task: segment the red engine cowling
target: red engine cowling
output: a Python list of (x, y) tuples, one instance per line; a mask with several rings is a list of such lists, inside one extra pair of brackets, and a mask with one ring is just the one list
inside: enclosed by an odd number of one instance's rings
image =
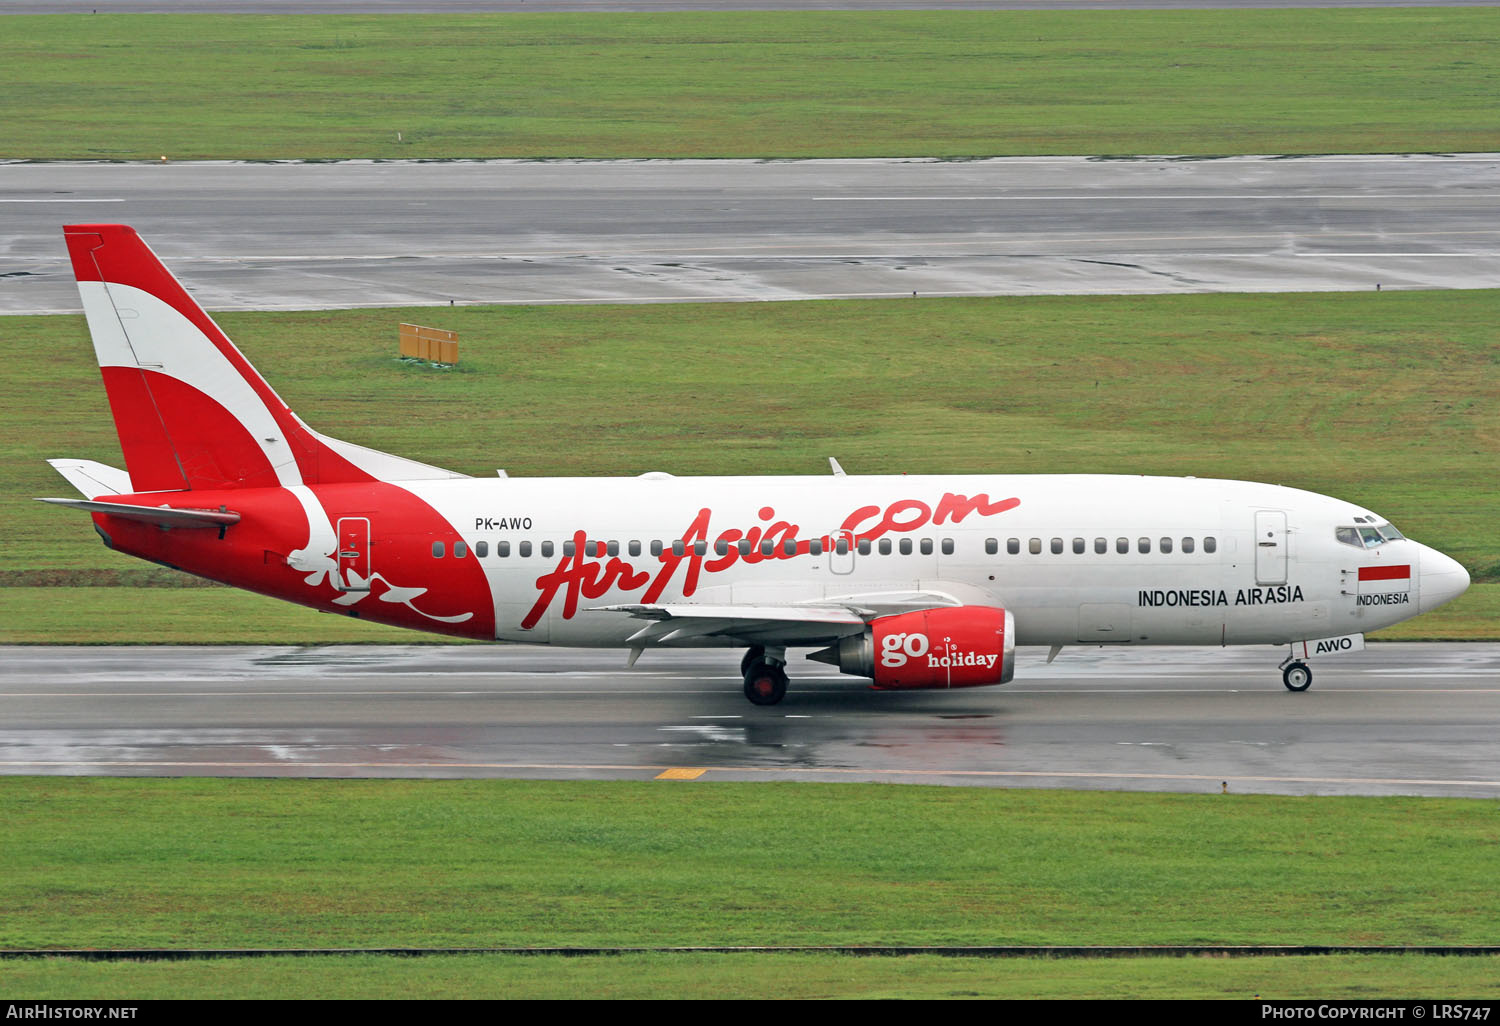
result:
[(839, 644), (810, 657), (839, 666), (841, 672), (873, 678), (876, 689), (912, 689), (968, 687), (1007, 683), (1014, 673), (1014, 620), (1010, 611), (982, 605), (938, 608), (876, 618), (863, 634), (840, 640)]

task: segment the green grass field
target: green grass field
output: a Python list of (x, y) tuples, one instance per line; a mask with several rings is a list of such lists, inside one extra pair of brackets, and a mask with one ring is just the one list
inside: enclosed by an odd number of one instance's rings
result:
[[(0, 947), (671, 946), (701, 944), (1163, 944), (1173, 943), (1494, 944), (1500, 909), (1492, 871), (1500, 851), (1500, 817), (1493, 803), (1461, 800), (1126, 794), (865, 785), (447, 781), (149, 780), (7, 778), (0, 793), (7, 871), (0, 875)], [(0, 990), (28, 996), (310, 996), (652, 996), (1253, 996), (1491, 995), (1500, 991), (1495, 958), (1135, 959), (1109, 962), (846, 958), (818, 955), (658, 956), (617, 959), (371, 958), (100, 965), (54, 960), (0, 961)]]
[(792, 954), (744, 955), (675, 954), (590, 957), (510, 957), (476, 956), (217, 959), (203, 962), (86, 963), (65, 959), (0, 961), (0, 989), (34, 999), (492, 999), (662, 999), (1126, 999), (1365, 999), (1422, 996), (1477, 999), (1500, 997), (1500, 957), (1341, 956), (1246, 958), (995, 959), (923, 956), (865, 958)]
[[(335, 436), (481, 476), (503, 465), (514, 475), (826, 473), (826, 455), (837, 455), (851, 473), (1114, 472), (1232, 477), (1281, 483), (1345, 497), (1388, 516), (1407, 533), (1464, 561), (1478, 583), (1459, 601), (1382, 636), (1406, 638), (1494, 638), (1500, 621), (1500, 561), (1493, 542), (1494, 511), (1500, 507), (1500, 350), (1492, 328), (1496, 291), (1396, 293), (1012, 298), (637, 306), (503, 307), (224, 314), (219, 319), (287, 401), (315, 427)], [(12, 356), (0, 369), (0, 559), (0, 642), (414, 640), (418, 637), (213, 588), (103, 549), (84, 516), (30, 501), (72, 491), (43, 461), (48, 456), (84, 457), (119, 466), (118, 445), (81, 316), (6, 318), (0, 328)], [(433, 322), (462, 332), (462, 370), (449, 373), (405, 366), (393, 359), (398, 321)], [(138, 621), (142, 601), (161, 614), (148, 631)]]
[(6, 871), (0, 879), (0, 947), (283, 947), (886, 944), (1496, 944), (1500, 902), (1493, 871), (1500, 854), (1500, 809), (1473, 800), (1137, 794), (866, 785), (752, 783), (14, 778), (0, 790), (0, 813), (6, 826)]
[(69, 15), (7, 17), (0, 41), (0, 78), (7, 114), (0, 156), (25, 159), (274, 159), (532, 157), (785, 157), (1195, 154), (1487, 151), (1498, 147), (1493, 113), (1500, 105), (1500, 12), (1492, 8), (1229, 11), (931, 12), (793, 12), (578, 15), (356, 16)]

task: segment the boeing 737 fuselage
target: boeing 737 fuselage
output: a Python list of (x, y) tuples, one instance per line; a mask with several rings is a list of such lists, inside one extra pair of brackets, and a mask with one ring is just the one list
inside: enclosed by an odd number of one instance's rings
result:
[(1307, 658), (1362, 648), (1365, 634), (1423, 613), (1463, 593), (1470, 579), (1457, 561), (1403, 536), (1385, 518), (1349, 502), (1287, 487), (1226, 480), (1121, 476), (854, 476), (751, 478), (475, 479), (322, 436), (297, 418), (128, 226), (82, 225), (64, 229), (125, 459), (125, 471), (82, 460), (51, 461), (86, 498), (45, 500), (88, 510), (108, 547), (225, 583), (328, 611), (405, 627), (494, 641), (628, 649), (630, 664), (648, 648), (742, 647), (746, 696), (759, 705), (782, 700), (788, 649), (798, 648), (882, 688), (946, 688), (1010, 681), (1016, 645), (1287, 645), (1284, 685), (1302, 691), (1311, 683)]

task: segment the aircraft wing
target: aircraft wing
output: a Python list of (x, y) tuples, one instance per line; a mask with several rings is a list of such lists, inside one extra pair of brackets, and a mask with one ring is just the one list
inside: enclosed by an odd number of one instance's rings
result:
[(620, 612), (648, 621), (626, 641), (633, 647), (667, 644), (684, 639), (718, 636), (739, 640), (747, 644), (822, 645), (863, 630), (867, 621), (859, 614), (843, 609), (812, 607), (669, 604), (595, 607), (602, 611)]
[(666, 644), (689, 638), (724, 637), (752, 645), (806, 646), (831, 644), (843, 637), (860, 634), (875, 617), (919, 609), (963, 604), (954, 596), (936, 591), (911, 591), (842, 596), (807, 603), (758, 605), (673, 603), (665, 604), (634, 604), (592, 607), (594, 611), (619, 612), (647, 622), (626, 641), (634, 648)]

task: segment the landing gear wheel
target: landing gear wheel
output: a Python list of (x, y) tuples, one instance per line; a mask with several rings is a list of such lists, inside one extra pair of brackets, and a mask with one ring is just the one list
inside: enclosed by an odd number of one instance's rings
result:
[(778, 704), (785, 695), (789, 679), (781, 666), (756, 659), (747, 668), (744, 678), (744, 693), (751, 703), (760, 706), (768, 706)]
[(742, 676), (748, 673), (752, 663), (761, 659), (764, 655), (764, 649), (760, 646), (751, 646), (747, 651), (741, 661), (740, 668)]
[(1310, 687), (1312, 680), (1312, 673), (1306, 664), (1301, 662), (1292, 662), (1283, 669), (1283, 680), (1287, 689), (1294, 692), (1304, 692)]

